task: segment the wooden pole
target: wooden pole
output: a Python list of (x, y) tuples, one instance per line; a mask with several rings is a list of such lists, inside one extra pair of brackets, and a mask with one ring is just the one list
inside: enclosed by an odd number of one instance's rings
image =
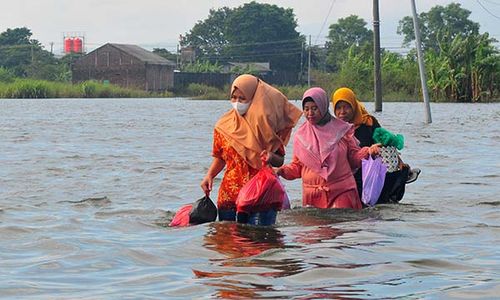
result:
[(379, 5), (378, 0), (373, 0), (373, 23), (374, 33), (373, 37), (374, 41), (374, 47), (373, 51), (374, 59), (374, 83), (375, 111), (378, 112), (382, 111), (382, 86), (381, 69), (380, 46), (380, 33), (379, 26), (380, 28), (379, 11)]
[(312, 86), (311, 85), (311, 35), (309, 35), (309, 45), (308, 62), (308, 87)]

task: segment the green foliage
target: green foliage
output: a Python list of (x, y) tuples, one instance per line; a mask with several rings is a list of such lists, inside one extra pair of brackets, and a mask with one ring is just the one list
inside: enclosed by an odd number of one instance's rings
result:
[(274, 5), (251, 2), (235, 8), (224, 7), (217, 10), (210, 10), (208, 18), (195, 24), (191, 31), (184, 36), (181, 43), (184, 46), (195, 47), (198, 59), (224, 63), (229, 61), (240, 62), (270, 62), (272, 70), (281, 71), (291, 71), (298, 72), (300, 68), (300, 60), (304, 38), (296, 31), (297, 23), (292, 9), (285, 9)]
[(112, 85), (104, 85), (101, 83), (89, 81), (76, 85), (58, 82), (51, 82), (42, 80), (22, 79), (17, 79), (9, 83), (0, 82), (0, 98), (82, 98), (118, 98), (131, 97), (136, 98), (153, 97), (158, 95), (148, 93), (144, 91), (138, 90), (127, 89)]
[(0, 82), (7, 82), (5, 83), (13, 82), (15, 77), (14, 73), (8, 69), (3, 67), (0, 67)]
[(208, 61), (196, 61), (196, 62), (185, 65), (182, 66), (182, 71), (186, 72), (197, 73), (221, 73), (222, 71), (222, 66), (217, 63), (218, 62), (212, 63)]
[[(438, 51), (438, 46), (435, 42), (446, 43), (450, 43), (458, 36), (466, 37), (464, 36), (477, 35), (479, 32), (479, 24), (468, 19), (471, 13), (470, 11), (463, 9), (459, 3), (452, 3), (445, 7), (438, 5), (431, 8), (429, 12), (424, 12), (418, 15), (421, 35), (421, 41), (424, 49), (431, 49)], [(404, 43), (407, 44), (415, 40), (413, 17), (407, 16), (399, 21), (399, 25), (397, 30), (398, 34), (404, 35)]]
[(408, 56), (404, 57), (401, 55), (393, 52), (383, 51), (381, 57), (382, 78), (383, 88), (383, 92), (388, 92), (392, 94), (392, 97), (396, 99), (402, 95), (406, 96), (416, 94), (418, 93), (420, 83), (418, 66), (415, 60), (412, 56)]
[(373, 85), (373, 61), (371, 56), (364, 53), (356, 53), (356, 48), (357, 47), (353, 46), (348, 50), (346, 59), (341, 62), (340, 69), (338, 73), (337, 81), (343, 86), (347, 86), (355, 90), (361, 90), (363, 91), (372, 89)]
[(24, 27), (22, 28), (8, 29), (4, 32), (0, 34), (0, 66), (8, 69), (17, 77), (26, 77), (43, 80), (47, 80), (68, 81), (69, 66), (61, 61), (57, 60), (52, 54), (47, 51), (43, 50), (39, 42), (31, 38), (32, 32), (28, 29)]
[(276, 88), (280, 90), (289, 100), (301, 100), (304, 92), (309, 88), (306, 86), (292, 86), (286, 85), (284, 86), (276, 86)]
[(152, 52), (164, 58), (173, 62), (176, 62), (178, 57), (178, 55), (170, 52), (164, 48), (153, 48), (153, 50)]
[(228, 55), (235, 58), (240, 61), (269, 61), (272, 69), (279, 71), (293, 71), (298, 72), (300, 68), (300, 59), (304, 40), (296, 30), (298, 26), (292, 8), (285, 9), (274, 5), (258, 3), (253, 1), (237, 8), (234, 11), (229, 17), (227, 21), (226, 35), (229, 42), (227, 49)]
[(498, 91), (497, 80), (500, 73), (500, 58), (498, 49), (493, 46), (494, 39), (489, 38), (489, 34), (474, 34), (466, 35), (458, 34), (451, 40), (445, 39), (436, 41), (436, 45), (435, 49), (428, 49), (425, 54), (428, 76), (428, 85), (433, 95), (437, 99), (450, 100), (461, 102), (473, 102), (492, 99)]
[(194, 83), (190, 83), (186, 88), (184, 92), (186, 96), (198, 99), (216, 100), (221, 99), (229, 99), (229, 88), (222, 90), (215, 87), (209, 86), (202, 84)]
[(245, 67), (237, 66), (231, 68), (230, 72), (233, 74), (251, 74), (255, 76), (258, 76), (260, 72), (251, 65), (249, 64), (248, 63)]
[(330, 25), (330, 29), (326, 46), (328, 52), (327, 57), (328, 70), (337, 71), (340, 69), (345, 56), (350, 52), (355, 52), (360, 53), (364, 52), (369, 53), (372, 51), (373, 32), (366, 28), (367, 24), (364, 20), (354, 15), (348, 17), (339, 19), (337, 23)]
[(217, 61), (219, 57), (224, 54), (224, 48), (228, 43), (225, 32), (227, 20), (230, 14), (232, 14), (233, 10), (227, 7), (222, 7), (217, 10), (211, 9), (209, 12), (209, 16), (204, 21), (198, 21), (190, 31), (189, 33), (182, 37), (181, 45), (185, 47), (187, 46), (194, 47), (196, 50), (198, 57), (203, 60)]

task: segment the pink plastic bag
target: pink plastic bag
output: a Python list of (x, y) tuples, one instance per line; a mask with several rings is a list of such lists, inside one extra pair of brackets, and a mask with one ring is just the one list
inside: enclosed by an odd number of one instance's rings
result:
[(369, 206), (374, 206), (377, 202), (383, 188), (385, 180), (385, 176), (387, 172), (387, 167), (383, 164), (381, 156), (374, 159), (370, 156), (368, 157), (370, 158), (362, 160), (362, 195), (361, 199), (363, 203)]
[(188, 226), (190, 222), (190, 218), (189, 215), (193, 205), (192, 204), (188, 204), (181, 207), (177, 212), (169, 225), (170, 226), (174, 227), (175, 226)]
[(279, 211), (288, 204), (284, 203), (288, 198), (283, 185), (280, 181), (278, 177), (273, 171), (271, 167), (267, 165), (261, 168), (257, 174), (244, 185), (240, 191), (236, 200), (237, 212), (253, 213), (258, 212), (263, 212), (272, 209)]

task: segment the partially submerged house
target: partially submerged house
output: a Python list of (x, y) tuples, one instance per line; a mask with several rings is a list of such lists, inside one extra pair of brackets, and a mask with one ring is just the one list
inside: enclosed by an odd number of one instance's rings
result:
[(174, 82), (174, 73), (175, 63), (135, 45), (108, 43), (81, 57), (72, 64), (72, 79), (74, 83), (91, 80), (106, 82), (128, 88), (135, 88), (150, 91), (163, 91), (172, 89)]

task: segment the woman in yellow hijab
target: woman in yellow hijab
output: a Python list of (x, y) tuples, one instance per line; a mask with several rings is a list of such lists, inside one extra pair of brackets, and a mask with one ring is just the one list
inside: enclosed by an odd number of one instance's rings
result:
[[(368, 113), (363, 104), (357, 98), (354, 92), (346, 86), (338, 89), (332, 94), (331, 101), (333, 105), (334, 113), (336, 117), (355, 126), (355, 137), (360, 141), (360, 147), (370, 146), (376, 143), (373, 138), (374, 130), (381, 126), (376, 118)], [(377, 203), (398, 202), (402, 199), (405, 191), (405, 184), (416, 180), (420, 172), (418, 168), (412, 169), (406, 164), (403, 163), (398, 156), (400, 163), (399, 170), (387, 174), (385, 180), (384, 187), (378, 200)], [(354, 175), (360, 197), (362, 193), (362, 179), (361, 168)]]
[(380, 127), (380, 126), (377, 120), (367, 112), (364, 106), (357, 98), (353, 91), (348, 88), (344, 87), (338, 89), (333, 93), (332, 98), (332, 102), (335, 114), (339, 118), (349, 123), (353, 124), (357, 128), (363, 125), (369, 126)]
[(288, 100), (281, 92), (253, 75), (244, 74), (235, 79), (231, 88), (230, 103), (233, 108), (223, 115), (215, 125), (212, 151), (213, 161), (201, 183), (201, 187), (207, 196), (212, 190), (214, 178), (225, 168), (224, 176), (220, 185), (217, 203), (219, 215), (219, 220), (236, 220), (236, 199), (240, 190), (258, 171), (262, 166), (262, 160), (276, 167), (281, 166), (284, 160), (285, 148), (290, 138), (291, 132), (301, 116), (301, 111)]

